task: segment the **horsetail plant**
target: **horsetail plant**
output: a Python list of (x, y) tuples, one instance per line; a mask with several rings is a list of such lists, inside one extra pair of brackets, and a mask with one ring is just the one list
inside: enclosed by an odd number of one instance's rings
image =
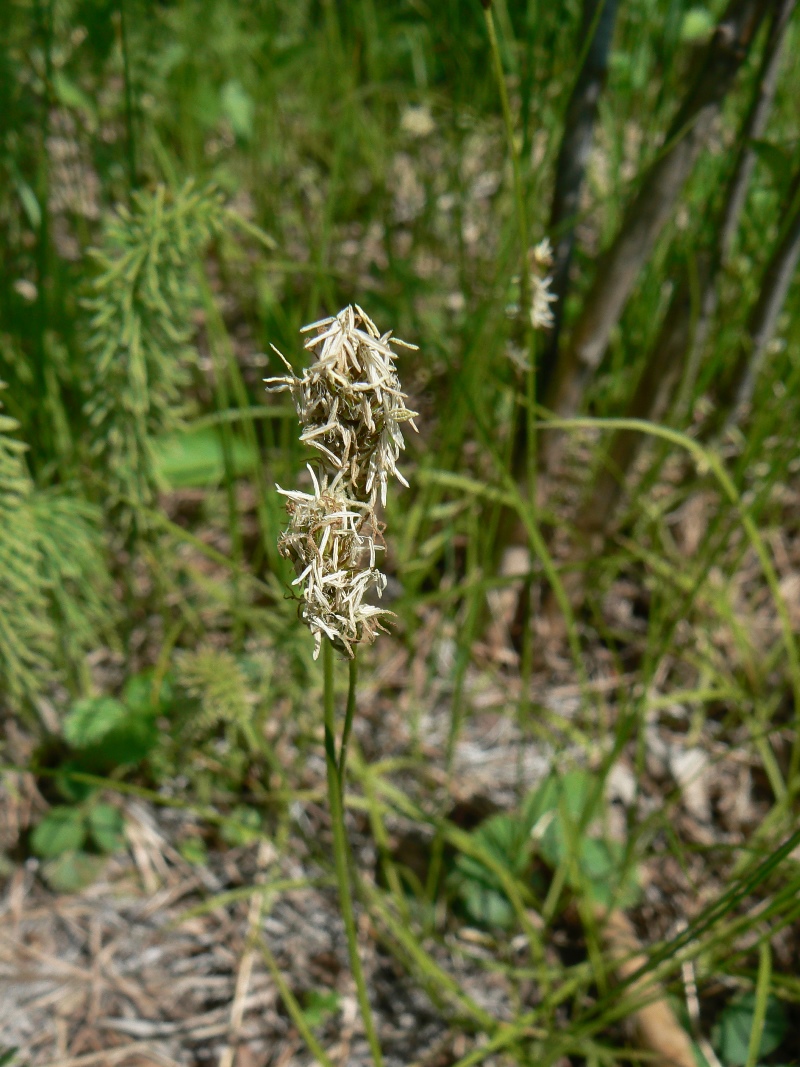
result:
[[(388, 611), (368, 601), (371, 593), (379, 599), (386, 586), (386, 576), (376, 567), (377, 553), (383, 550), (382, 525), (374, 514), (378, 501), (385, 506), (390, 475), (408, 485), (396, 465), (404, 445), (401, 424), (407, 422), (416, 429), (395, 369), (396, 347), (417, 348), (386, 333), (382, 335), (359, 305), (350, 305), (335, 315), (308, 325), (300, 332), (312, 334), (304, 344), (315, 360), (299, 377), (274, 345), (289, 374), (266, 380), (273, 389), (290, 391), (302, 429), (300, 439), (320, 452), (318, 471), (309, 464), (313, 493), (277, 488), (287, 499), (288, 526), (278, 540), (279, 553), (293, 564), (297, 576), (292, 584), (302, 588), (301, 616), (314, 636), (314, 659), (323, 651), (325, 747), (336, 873), (351, 966), (365, 1029), (375, 1067), (382, 1067), (383, 1062), (358, 951), (348, 867), (347, 844), (343, 812), (347, 746), (354, 716), (357, 673), (356, 645), (373, 642)], [(337, 755), (335, 736), (334, 681), (334, 647), (349, 657), (349, 691), (341, 741)]]

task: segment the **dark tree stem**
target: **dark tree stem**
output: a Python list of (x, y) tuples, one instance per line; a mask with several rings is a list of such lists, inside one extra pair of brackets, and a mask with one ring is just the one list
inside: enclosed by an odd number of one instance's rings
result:
[(551, 290), (558, 298), (553, 308), (554, 325), (547, 339), (539, 372), (539, 394), (546, 395), (557, 360), (563, 315), (563, 303), (569, 288), (569, 275), (575, 244), (575, 227), (586, 170), (591, 152), (600, 97), (606, 80), (608, 60), (618, 9), (618, 0), (584, 0), (581, 35), (585, 50), (585, 60), (575, 84), (566, 110), (564, 130), (557, 159), (555, 181), (549, 228), (553, 243), (554, 260)]
[[(781, 0), (774, 13), (757, 78), (754, 96), (740, 136), (736, 161), (727, 189), (715, 246), (709, 257), (702, 258), (698, 281), (699, 297), (696, 326), (689, 334), (689, 340), (684, 357), (685, 368), (682, 372), (682, 386), (675, 417), (681, 419), (686, 416), (691, 402), (691, 395), (708, 335), (717, 312), (719, 275), (728, 258), (739, 226), (756, 157), (752, 142), (763, 135), (774, 100), (786, 30), (797, 0)], [(682, 288), (687, 284), (684, 278)]]
[(560, 415), (572, 415), (579, 407), (586, 383), (601, 361), (612, 330), (619, 321), (638, 276), (671, 214), (698, 155), (707, 140), (716, 117), (768, 9), (775, 5), (766, 0), (731, 0), (702, 58), (699, 71), (667, 134), (666, 145), (647, 172), (638, 193), (626, 212), (618, 234), (602, 261), (567, 348), (559, 359), (547, 397), (548, 405)]
[(742, 132), (735, 166), (729, 189), (719, 236), (719, 258), (722, 263), (728, 258), (739, 224), (749, 184), (756, 158), (751, 141), (762, 137), (775, 96), (786, 30), (798, 0), (782, 0), (778, 4), (771, 24), (756, 83), (756, 91)]
[[(698, 257), (693, 278), (687, 270), (676, 287), (648, 361), (625, 413), (625, 417), (662, 421), (679, 385), (683, 381), (678, 407), (685, 413), (706, 341), (716, 313), (719, 274), (728, 256), (739, 225), (755, 160), (752, 142), (763, 134), (774, 98), (785, 31), (797, 0), (783, 0), (775, 11), (756, 80), (754, 96), (741, 129), (735, 163), (724, 195), (718, 224), (714, 229), (713, 248)], [(626, 478), (644, 442), (642, 435), (631, 431), (621, 431), (613, 435), (607, 449), (604, 464), (579, 514), (577, 525), (585, 533), (604, 530), (620, 499)]]

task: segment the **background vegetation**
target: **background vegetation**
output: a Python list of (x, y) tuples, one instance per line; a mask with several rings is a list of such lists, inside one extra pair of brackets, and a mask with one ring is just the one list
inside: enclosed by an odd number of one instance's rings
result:
[[(126, 842), (125, 796), (178, 807), (199, 818), (176, 844), (188, 862), (267, 840), (327, 872), (326, 832), (302, 835), (296, 812), (321, 785), (321, 680), (275, 547), (283, 510), (273, 484), (298, 485), (306, 459), (286, 396), (265, 393), (273, 344), (301, 366), (300, 326), (353, 302), (421, 350), (403, 354), (399, 373), (421, 418), (402, 467), (412, 487), (391, 495), (386, 514), (393, 634), (363, 656), (351, 831), (378, 850), (374, 875), (362, 879), (359, 899), (399, 977), (422, 988), (457, 1041), (438, 1063), (602, 1064), (667, 1054), (640, 1011), (648, 997), (681, 1018), (699, 1056), (729, 1065), (797, 1062), (800, 739), (800, 561), (798, 287), (793, 277), (800, 249), (799, 31), (792, 2), (653, 0), (497, 0), (487, 14), (478, 2), (407, 0), (8, 0), (0, 9), (0, 379), (0, 693), (5, 796), (37, 798), (6, 836), (6, 873), (33, 855), (51, 892), (78, 892)], [(459, 780), (459, 752), (487, 705), (514, 732), (512, 785)], [(474, 932), (472, 965), (507, 982), (500, 1014), (479, 1004), (441, 960), (465, 929)], [(529, 323), (531, 249), (547, 235), (554, 246), (555, 327), (533, 338)], [(336, 1032), (338, 1001), (328, 988), (287, 1009), (304, 1037)], [(400, 1041), (391, 1062), (411, 1062)], [(627, 922), (627, 943), (608, 915)]]

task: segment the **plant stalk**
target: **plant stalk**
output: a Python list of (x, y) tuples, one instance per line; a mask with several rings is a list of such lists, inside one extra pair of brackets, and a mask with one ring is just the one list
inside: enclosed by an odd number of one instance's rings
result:
[(529, 234), (526, 202), (519, 150), (514, 132), (514, 126), (491, 3), (484, 3), (484, 14), (495, 76), (500, 97), (507, 143), (512, 165), (515, 204), (520, 245), (520, 316), (523, 327), (528, 363), (526, 387), (528, 417), (525, 424), (527, 489), (530, 509), (535, 513), (537, 496), (537, 445), (535, 421), (532, 415), (537, 393), (536, 376), (536, 352), (535, 333), (531, 317), (531, 272), (529, 258)]
[(349, 671), (348, 694), (345, 719), (340, 747), (338, 762), (338, 773), (340, 784), (340, 792), (343, 799), (344, 796), (346, 773), (346, 766), (348, 750), (348, 745), (353, 723), (356, 700), (356, 690), (358, 673), (357, 654), (355, 650), (349, 661)]
[[(333, 835), (334, 858), (341, 910), (346, 934), (351, 970), (356, 986), (359, 1005), (375, 1067), (383, 1067), (383, 1058), (372, 1014), (359, 954), (348, 869), (348, 851), (343, 810), (344, 775), (347, 737), (343, 737), (342, 750), (337, 764), (335, 741), (334, 657), (333, 644), (327, 639), (323, 639), (325, 745), (329, 802)], [(355, 670), (351, 667), (349, 696), (347, 713), (351, 724), (355, 701)], [(345, 730), (350, 733), (346, 723)]]

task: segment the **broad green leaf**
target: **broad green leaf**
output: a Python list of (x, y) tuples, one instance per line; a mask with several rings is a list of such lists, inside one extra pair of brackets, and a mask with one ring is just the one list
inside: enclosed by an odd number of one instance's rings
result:
[(86, 698), (78, 701), (64, 719), (64, 737), (75, 748), (86, 748), (99, 742), (115, 727), (119, 725), (126, 718), (126, 710), (122, 703), (111, 697), (105, 696), (97, 698)]
[[(582, 818), (587, 826), (591, 823), (593, 817), (586, 818), (586, 807), (595, 786), (594, 778), (590, 773), (580, 770), (576, 770), (556, 779), (555, 802), (553, 806), (553, 817), (542, 836), (539, 848), (544, 859), (552, 866), (557, 866), (567, 854), (571, 843), (577, 837)], [(586, 828), (580, 833), (586, 834)]]
[(529, 793), (523, 804), (523, 819), (532, 831), (544, 816), (555, 811), (558, 805), (559, 790), (557, 776), (549, 775), (537, 788)]
[(624, 868), (625, 850), (620, 842), (606, 839), (584, 838), (579, 846), (578, 863), (581, 876), (591, 898), (603, 906), (609, 906), (613, 903), (620, 907), (627, 907), (635, 903), (638, 895), (638, 887), (635, 868)]
[(130, 712), (146, 715), (156, 715), (170, 706), (173, 696), (173, 688), (171, 674), (167, 673), (161, 681), (159, 688), (158, 707), (153, 706), (153, 682), (154, 672), (152, 668), (128, 677), (123, 689), (122, 700)]
[(79, 850), (72, 850), (43, 865), (42, 874), (48, 885), (55, 891), (67, 893), (76, 892), (93, 882), (99, 876), (106, 862), (102, 857), (88, 854)]
[(491, 817), (483, 822), (475, 832), (476, 841), (491, 855), (516, 875), (521, 874), (527, 865), (530, 853), (529, 835), (522, 820), (510, 815), (500, 814)]
[[(748, 992), (734, 998), (722, 1012), (713, 1036), (717, 1052), (727, 1067), (744, 1067), (747, 1061), (749, 1041), (755, 1014), (755, 992)], [(768, 1055), (779, 1047), (787, 1033), (788, 1023), (784, 1006), (776, 997), (770, 996), (768, 1000), (765, 1019), (758, 1054), (760, 1058)]]
[(31, 837), (31, 847), (38, 856), (45, 858), (55, 857), (72, 850), (80, 849), (86, 839), (86, 828), (83, 814), (79, 808), (64, 805), (52, 807), (33, 831)]
[(594, 819), (595, 813), (585, 811), (596, 790), (596, 777), (585, 770), (574, 770), (562, 776), (552, 775), (527, 797), (523, 810), (525, 821), (535, 835), (539, 853), (550, 867), (557, 868), (573, 850), (578, 870), (573, 865), (568, 872), (568, 883), (573, 890), (587, 892), (593, 900), (604, 905), (615, 903), (623, 907), (634, 902), (638, 893), (636, 872), (633, 868), (623, 869), (625, 850), (621, 843), (587, 832)]
[(86, 761), (99, 768), (111, 766), (122, 766), (136, 764), (150, 754), (158, 739), (158, 729), (153, 719), (133, 714), (127, 714), (123, 721), (104, 736), (101, 742), (85, 752)]
[(475, 922), (486, 927), (498, 927), (504, 929), (511, 927), (515, 920), (514, 910), (504, 893), (500, 890), (492, 888), (475, 880), (466, 879), (459, 887), (459, 895), (470, 918)]
[(124, 829), (124, 818), (118, 809), (107, 803), (98, 803), (90, 809), (88, 817), (89, 828), (92, 839), (100, 850), (107, 853), (112, 853), (121, 850), (125, 846)]
[[(472, 920), (486, 926), (507, 928), (514, 923), (514, 911), (503, 890), (501, 882), (496, 873), (474, 856), (459, 855), (456, 860), (456, 868), (452, 880), (455, 889)], [(530, 840), (525, 821), (512, 815), (499, 814), (488, 819), (473, 831), (474, 840), (487, 853), (515, 877), (522, 877), (528, 865), (530, 856)]]
[[(180, 488), (216, 486), (222, 482), (226, 470), (221, 436), (213, 427), (158, 438), (153, 445), (155, 463), (158, 477), (167, 487)], [(232, 457), (234, 473), (240, 476), (252, 471), (259, 458), (239, 437), (233, 437)]]

